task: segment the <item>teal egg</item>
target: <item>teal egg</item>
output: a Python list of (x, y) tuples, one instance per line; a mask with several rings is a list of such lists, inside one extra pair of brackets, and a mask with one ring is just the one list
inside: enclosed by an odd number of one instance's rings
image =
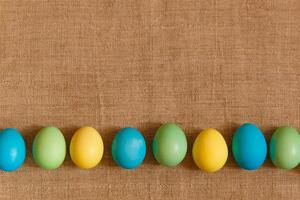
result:
[(121, 129), (116, 135), (113, 141), (112, 146), (112, 156), (115, 162), (121, 167), (127, 169), (134, 169), (141, 165), (144, 160), (146, 153), (146, 142), (143, 136), (137, 129), (129, 127), (128, 127)]
[(0, 132), (0, 170), (2, 170), (8, 172), (14, 171), (20, 168), (23, 164), (25, 160), (26, 154), (26, 148), (24, 139), (20, 132), (16, 129), (12, 128), (8, 128), (1, 131)]
[(260, 129), (253, 124), (249, 123), (246, 123), (239, 127), (236, 131), (233, 137), (232, 144), (232, 150), (234, 158), (237, 164), (242, 168), (248, 170), (255, 170), (259, 168), (264, 162), (266, 158), (267, 152), (267, 143), (263, 134)]

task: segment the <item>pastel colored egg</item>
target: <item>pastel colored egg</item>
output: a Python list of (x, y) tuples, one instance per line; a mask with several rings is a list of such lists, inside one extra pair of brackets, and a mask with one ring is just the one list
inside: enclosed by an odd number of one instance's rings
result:
[(133, 169), (139, 166), (143, 161), (145, 157), (146, 153), (146, 144), (145, 140), (143, 136), (137, 129), (133, 128), (123, 128), (118, 132), (114, 138), (112, 145), (112, 156), (114, 160), (117, 164), (123, 168), (128, 169)]
[(0, 168), (1, 170), (9, 172), (14, 171), (21, 167), (25, 160), (26, 154), (26, 147), (25, 142), (21, 134), (18, 130), (12, 128), (8, 128), (3, 130), (0, 132)]
[(193, 145), (192, 153), (195, 164), (201, 169), (207, 172), (215, 172), (219, 170), (223, 167), (227, 160), (228, 156), (228, 150), (226, 142), (222, 135), (216, 130), (212, 128), (208, 128), (208, 129), (203, 130), (197, 137)]
[(70, 155), (73, 162), (79, 167), (83, 169), (89, 169), (94, 167), (99, 164), (103, 156), (104, 148), (104, 146), (102, 138), (98, 132), (97, 131), (97, 130), (91, 127), (82, 127), (76, 131), (71, 140), (70, 147)]
[(232, 149), (234, 158), (238, 165), (242, 168), (248, 170), (254, 170), (259, 168), (264, 162), (266, 158), (267, 152), (267, 144), (264, 136), (260, 129), (255, 126), (255, 125), (250, 123), (246, 123), (239, 127), (236, 131), (233, 137), (232, 144)]
[(278, 128), (272, 136), (270, 142), (270, 156), (273, 163), (276, 167), (284, 169), (290, 169), (294, 168), (299, 164), (300, 160), (300, 136), (297, 130), (291, 127), (284, 126), (279, 128)]
[(163, 165), (172, 167), (178, 165), (184, 158), (186, 154), (187, 150), (187, 140), (185, 134), (182, 129), (175, 124), (169, 123), (163, 125), (158, 129), (156, 133), (152, 144), (154, 157), (159, 163)]
[(45, 169), (55, 169), (59, 167), (63, 162), (65, 160), (66, 152), (66, 144), (64, 136), (58, 128), (51, 126), (43, 128), (42, 128), (35, 137), (33, 143), (32, 149), (33, 157), (34, 161), (41, 167)]

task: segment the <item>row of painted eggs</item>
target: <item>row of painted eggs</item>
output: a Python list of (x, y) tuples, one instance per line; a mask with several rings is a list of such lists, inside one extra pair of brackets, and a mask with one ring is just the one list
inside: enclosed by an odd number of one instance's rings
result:
[[(267, 154), (267, 143), (262, 131), (253, 124), (247, 123), (239, 127), (234, 134), (232, 141), (232, 148), (233, 156), (237, 164), (242, 168), (248, 170), (254, 170), (259, 168), (265, 161)], [(207, 172), (214, 172), (220, 170), (226, 162), (228, 157), (228, 148), (226, 142), (221, 134), (215, 129), (210, 128), (202, 131), (197, 137), (193, 144), (192, 153), (193, 159), (196, 165), (201, 169)], [(157, 130), (152, 144), (152, 148), (155, 159), (161, 164), (167, 166), (177, 166), (184, 158), (187, 151), (187, 140), (185, 134), (181, 128), (175, 124), (168, 123), (163, 125)], [(47, 169), (54, 169), (59, 167), (65, 159), (66, 153), (66, 144), (64, 136), (58, 128), (54, 127), (45, 127), (38, 132), (33, 142), (32, 148), (33, 160), (41, 167)], [(136, 128), (123, 128), (116, 134), (112, 144), (112, 156), (116, 164), (126, 169), (133, 169), (142, 164), (146, 154), (146, 143), (142, 134)], [(99, 133), (93, 127), (82, 127), (76, 131), (71, 140), (69, 149), (72, 161), (79, 167), (85, 169), (89, 169), (95, 167), (101, 160), (103, 155), (104, 149), (103, 141)], [(276, 130), (271, 139), (269, 150), (271, 159), (275, 166), (285, 169), (291, 169), (297, 166), (300, 161), (300, 136), (296, 129), (289, 127), (281, 127)], [(4, 171), (13, 171), (19, 168), (24, 162), (26, 155), (26, 151), (25, 142), (21, 134), (15, 129), (9, 128), (0, 132), (0, 169)]]

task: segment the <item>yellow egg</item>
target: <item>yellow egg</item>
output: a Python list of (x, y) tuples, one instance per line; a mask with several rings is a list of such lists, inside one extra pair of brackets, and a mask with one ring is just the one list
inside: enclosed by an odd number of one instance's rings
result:
[(82, 127), (76, 131), (71, 140), (70, 147), (70, 155), (73, 162), (79, 167), (85, 169), (89, 169), (95, 167), (101, 160), (103, 156), (104, 148), (103, 141), (99, 133), (94, 128), (90, 127)]
[(197, 137), (193, 145), (192, 156), (193, 154), (193, 159), (196, 165), (201, 169), (207, 172), (215, 172), (221, 169), (224, 165), (225, 164), (228, 157), (228, 150), (227, 145), (223, 137), (217, 130), (210, 128), (203, 130)]

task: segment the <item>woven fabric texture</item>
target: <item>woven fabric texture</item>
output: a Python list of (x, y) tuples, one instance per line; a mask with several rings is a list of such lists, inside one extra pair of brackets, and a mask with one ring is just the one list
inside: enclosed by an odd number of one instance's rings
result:
[[(196, 199), (300, 199), (300, 168), (288, 171), (276, 169), (268, 159), (261, 169), (251, 172), (239, 169), (230, 154), (228, 161), (222, 170), (211, 175), (198, 170), (192, 160), (191, 153), (192, 143), (199, 132), (205, 128), (214, 127), (223, 134), (229, 146), (235, 129), (244, 122), (255, 122), (262, 130), (268, 140), (278, 125), (290, 125), (300, 129), (300, 0), (294, 0), (163, 0), (17, 0), (0, 0), (0, 128), (17, 127), (26, 138), (28, 154), (26, 162), (20, 170), (12, 173), (0, 172), (0, 199), (24, 200), (29, 199), (68, 199), (76, 200), (107, 199), (153, 200)], [(69, 155), (61, 168), (51, 171), (42, 170), (32, 161), (31, 147), (34, 136), (40, 128), (49, 125), (59, 126), (69, 142), (75, 130), (84, 125), (94, 126), (101, 133), (105, 146), (105, 153), (101, 164), (93, 170), (81, 170), (72, 164)], [(151, 141), (157, 128), (164, 122), (176, 122), (186, 131), (189, 147), (188, 153), (182, 164), (175, 168), (168, 168), (158, 165), (151, 152)], [(115, 165), (111, 156), (111, 142), (117, 130), (125, 126), (133, 126), (141, 130), (147, 140), (147, 156), (142, 166), (134, 171), (123, 170)]]

